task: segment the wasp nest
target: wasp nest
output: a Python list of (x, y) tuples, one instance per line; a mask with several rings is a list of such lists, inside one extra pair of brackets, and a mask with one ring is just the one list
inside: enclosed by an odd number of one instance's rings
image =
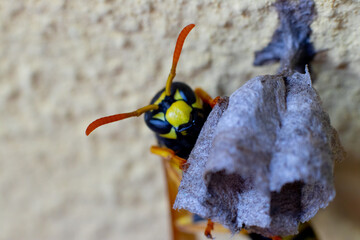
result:
[(280, 24), (268, 46), (256, 54), (255, 64), (259, 65), (274, 60), (281, 60), (280, 74), (274, 75), (259, 76), (250, 80), (228, 98), (223, 98), (210, 114), (200, 134), (196, 144), (188, 160), (189, 166), (183, 177), (174, 207), (188, 210), (205, 218), (210, 218), (236, 232), (243, 228), (266, 236), (295, 234), (299, 223), (310, 220), (320, 208), (325, 208), (335, 195), (333, 180), (333, 169), (334, 161), (343, 159), (344, 153), (335, 129), (331, 127), (328, 114), (323, 110), (319, 96), (313, 87), (309, 72), (305, 66), (312, 58), (314, 53), (309, 37), (311, 32), (310, 25), (315, 11), (313, 2), (308, 0), (297, 3), (279, 1), (275, 4), (279, 13)]

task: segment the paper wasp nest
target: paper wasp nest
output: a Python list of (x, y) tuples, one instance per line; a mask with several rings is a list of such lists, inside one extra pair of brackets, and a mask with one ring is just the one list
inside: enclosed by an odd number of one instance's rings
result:
[(303, 74), (292, 70), (305, 69), (305, 65), (315, 55), (311, 44), (308, 40), (311, 32), (310, 25), (315, 11), (313, 1), (301, 1), (297, 4), (284, 1), (277, 1), (276, 6), (279, 13), (280, 25), (276, 31), (270, 44), (263, 50), (256, 53), (255, 65), (275, 60), (281, 60), (280, 74), (261, 76), (251, 79), (228, 98), (224, 98), (213, 110), (203, 128), (196, 144), (188, 160), (189, 168), (184, 174), (174, 208), (185, 209), (206, 218), (210, 218), (236, 232), (243, 228), (267, 236), (296, 234), (298, 223), (310, 220), (320, 208), (325, 208), (335, 195), (333, 180), (333, 167), (334, 161), (343, 159), (344, 154), (336, 132), (331, 126), (328, 114), (323, 110), (319, 96), (312, 86), (312, 81), (308, 70)]

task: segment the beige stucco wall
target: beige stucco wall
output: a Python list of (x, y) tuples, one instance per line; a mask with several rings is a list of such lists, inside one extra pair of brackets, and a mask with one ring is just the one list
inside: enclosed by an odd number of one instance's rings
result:
[[(253, 52), (266, 45), (276, 25), (276, 13), (267, 0), (191, 1), (100, 0), (96, 1), (76, 0), (14, 0), (0, 1), (0, 239), (168, 239), (167, 203), (162, 170), (159, 159), (148, 152), (149, 146), (155, 143), (152, 133), (145, 126), (141, 117), (102, 127), (87, 138), (84, 133), (87, 124), (101, 116), (133, 110), (146, 104), (158, 90), (164, 86), (170, 67), (174, 45), (179, 31), (190, 22), (197, 25), (188, 37), (178, 67), (176, 80), (184, 81), (194, 87), (201, 86), (212, 95), (229, 95), (247, 80), (259, 74), (275, 73), (276, 66), (257, 68), (252, 66)], [(315, 85), (349, 155), (349, 160), (337, 165), (338, 197), (331, 207), (316, 216), (315, 225), (325, 239), (360, 239), (360, 190), (357, 184), (360, 179), (360, 32), (360, 1), (318, 0), (318, 18), (313, 24), (313, 39), (317, 49), (326, 51), (319, 54), (314, 65), (314, 72), (317, 78)]]

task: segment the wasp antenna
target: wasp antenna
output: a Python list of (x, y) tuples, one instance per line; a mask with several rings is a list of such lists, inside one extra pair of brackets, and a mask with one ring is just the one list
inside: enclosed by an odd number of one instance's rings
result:
[(182, 49), (184, 42), (186, 38), (189, 33), (195, 26), (194, 24), (190, 24), (183, 28), (183, 29), (180, 33), (177, 40), (173, 56), (173, 61), (171, 70), (167, 80), (165, 91), (166, 96), (170, 96), (171, 92), (171, 87), (172, 81), (174, 78), (176, 74), (176, 69), (177, 65)]
[(131, 117), (137, 117), (144, 113), (148, 111), (155, 110), (159, 108), (159, 106), (154, 104), (151, 104), (136, 110), (136, 111), (131, 112), (127, 113), (123, 113), (109, 116), (100, 118), (94, 121), (87, 127), (86, 132), (85, 130), (86, 135), (88, 135), (97, 128), (103, 125), (117, 121), (118, 121)]

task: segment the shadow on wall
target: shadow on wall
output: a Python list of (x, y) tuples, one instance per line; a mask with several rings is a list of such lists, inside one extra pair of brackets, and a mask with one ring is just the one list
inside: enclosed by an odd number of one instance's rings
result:
[[(348, 62), (341, 62), (337, 64), (331, 59), (327, 51), (317, 55), (312, 66), (313, 68), (313, 74), (316, 78), (315, 87), (322, 99), (324, 108), (329, 113), (332, 125), (336, 128), (347, 154), (345, 161), (335, 163), (335, 185), (337, 193), (335, 199), (330, 205), (328, 212), (336, 223), (334, 223), (334, 231), (335, 235), (344, 236), (349, 236), (349, 239), (358, 239), (359, 235), (355, 235), (351, 230), (354, 226), (357, 230), (360, 225), (360, 189), (358, 185), (360, 181), (360, 107), (360, 87), (359, 76), (354, 70), (353, 64)], [(327, 223), (332, 224), (323, 217), (323, 224)], [(332, 228), (327, 225), (326, 229)]]

